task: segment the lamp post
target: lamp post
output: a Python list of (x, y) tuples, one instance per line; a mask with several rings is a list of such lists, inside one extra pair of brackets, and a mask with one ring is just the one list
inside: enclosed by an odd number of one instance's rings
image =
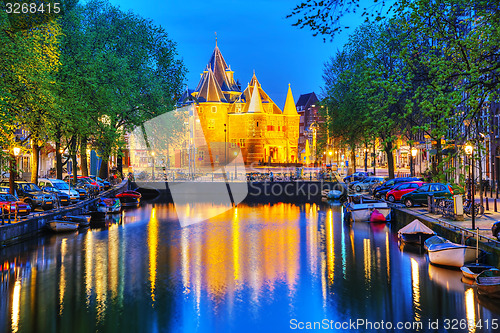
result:
[(9, 183), (9, 190), (10, 194), (14, 195), (15, 193), (15, 179), (17, 175), (17, 155), (18, 157), (22, 149), (19, 147), (14, 147), (11, 154), (10, 158), (10, 162)]
[(415, 173), (415, 158), (417, 154), (418, 150), (414, 147), (412, 148), (411, 149), (411, 168), (410, 173), (412, 178), (413, 177)]
[(471, 202), (471, 211), (472, 229), (475, 229), (475, 197), (474, 190), (475, 192), (474, 183), (474, 154), (473, 145), (469, 144), (465, 147), (465, 151), (468, 156), (469, 156), (470, 164), (470, 175), (469, 180), (470, 180)]
[(235, 159), (234, 159), (233, 163), (234, 161), (234, 180), (236, 180), (237, 176), (237, 165), (236, 158), (238, 154), (237, 150), (236, 152), (235, 150), (234, 155)]
[(154, 161), (155, 152), (153, 152), (155, 151), (151, 152), (152, 162), (152, 180), (156, 179), (155, 178), (155, 159)]

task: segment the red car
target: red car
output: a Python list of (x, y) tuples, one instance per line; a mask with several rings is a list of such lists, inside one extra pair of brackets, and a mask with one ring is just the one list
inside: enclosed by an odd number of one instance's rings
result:
[(6, 215), (10, 215), (8, 214), (14, 215), (16, 210), (16, 202), (17, 204), (17, 209), (18, 215), (28, 215), (31, 211), (30, 205), (18, 200), (15, 196), (7, 193), (0, 193), (0, 205), (2, 212)]
[(415, 190), (424, 184), (425, 184), (425, 182), (419, 181), (415, 181), (411, 182), (406, 182), (398, 184), (393, 188), (386, 194), (386, 198), (389, 202), (393, 202), (401, 200), (402, 195), (411, 192)]

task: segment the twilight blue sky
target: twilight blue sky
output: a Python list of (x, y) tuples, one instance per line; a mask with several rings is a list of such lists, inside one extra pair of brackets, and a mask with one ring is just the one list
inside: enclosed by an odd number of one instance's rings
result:
[[(254, 70), (263, 88), (279, 107), (283, 108), (289, 82), (296, 102), (302, 94), (314, 91), (319, 95), (323, 84), (322, 75), (323, 65), (334, 52), (344, 44), (348, 34), (353, 32), (352, 28), (332, 42), (323, 42), (321, 37), (313, 37), (310, 31), (290, 26), (294, 21), (285, 17), (300, 0), (189, 0), (185, 1), (173, 0), (110, 0), (111, 3), (126, 11), (130, 10), (144, 17), (149, 18), (166, 29), (171, 39), (177, 43), (177, 50), (189, 72), (187, 77), (189, 89), (195, 88), (215, 46), (215, 31), (218, 37), (218, 45), (226, 61), (244, 88), (250, 80)], [(343, 25), (353, 27), (362, 22), (360, 16), (351, 15), (344, 19)]]

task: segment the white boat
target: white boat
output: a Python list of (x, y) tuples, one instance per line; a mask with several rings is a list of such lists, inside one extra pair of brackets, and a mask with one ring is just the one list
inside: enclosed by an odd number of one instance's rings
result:
[(50, 229), (55, 232), (62, 232), (73, 231), (77, 230), (79, 226), (78, 222), (67, 221), (59, 220), (54, 220), (47, 223), (47, 224)]
[(404, 242), (409, 243), (413, 243), (423, 245), (424, 241), (436, 234), (434, 231), (425, 225), (417, 219), (416, 219), (398, 231), (398, 237)]
[(473, 247), (453, 243), (439, 236), (434, 236), (425, 241), (428, 253), (429, 261), (433, 264), (456, 267), (462, 267), (465, 263), (474, 261), (476, 258), (476, 249)]
[(389, 220), (389, 216), (391, 212), (391, 209), (386, 202), (383, 202), (365, 198), (362, 196), (349, 196), (348, 201), (344, 206), (345, 211), (351, 218), (354, 222), (358, 222), (363, 221), (369, 222), (372, 213), (375, 209), (387, 219), (385, 220)]

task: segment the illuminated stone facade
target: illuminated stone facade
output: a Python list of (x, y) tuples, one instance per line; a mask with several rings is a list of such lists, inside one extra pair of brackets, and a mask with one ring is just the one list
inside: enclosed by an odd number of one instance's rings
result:
[[(246, 163), (296, 163), (298, 159), (299, 116), (296, 110), (290, 86), (283, 111), (279, 108), (265, 92), (254, 74), (249, 84), (242, 93), (239, 83), (235, 82), (232, 70), (226, 63), (217, 45), (215, 49), (195, 91), (190, 94), (189, 102), (194, 103), (197, 112), (201, 131), (196, 134), (195, 143), (197, 150), (197, 161), (204, 163), (221, 164), (225, 159), (230, 160), (239, 147)], [(203, 144), (196, 143), (205, 140), (208, 145), (208, 151), (202, 148)]]

